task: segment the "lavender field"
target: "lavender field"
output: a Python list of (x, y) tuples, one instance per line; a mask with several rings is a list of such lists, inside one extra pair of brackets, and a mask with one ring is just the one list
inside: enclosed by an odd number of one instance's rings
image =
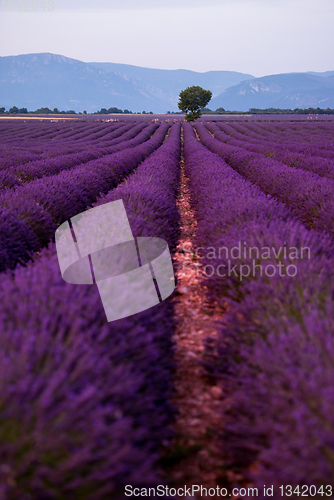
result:
[(164, 457), (174, 442), (179, 411), (175, 396), (177, 347), (175, 337), (181, 311), (176, 306), (181, 296), (179, 279), (174, 294), (157, 306), (127, 318), (108, 323), (96, 287), (70, 284), (62, 280), (54, 240), (56, 227), (86, 209), (122, 198), (134, 236), (155, 236), (167, 240), (176, 267), (184, 226), (179, 207), (182, 201), (181, 176), (185, 179), (197, 228), (191, 235), (191, 257), (183, 274), (198, 274), (198, 291), (207, 310), (212, 335), (203, 338), (203, 350), (196, 361), (208, 383), (220, 387), (220, 422), (217, 434), (223, 466), (216, 482), (227, 487), (253, 485), (263, 496), (263, 485), (273, 485), (280, 499), (280, 485), (314, 487), (314, 498), (332, 498), (334, 469), (334, 120), (323, 117), (310, 119), (306, 116), (204, 117), (193, 124), (186, 123), (181, 115), (96, 120), (0, 120), (0, 415), (0, 500), (123, 500), (125, 484), (143, 488), (168, 483)]

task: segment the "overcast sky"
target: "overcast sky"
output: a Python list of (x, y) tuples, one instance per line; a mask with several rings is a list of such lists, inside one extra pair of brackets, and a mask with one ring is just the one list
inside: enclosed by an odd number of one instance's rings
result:
[[(42, 52), (50, 52), (85, 61), (123, 63), (152, 68), (169, 69), (188, 69), (201, 72), (213, 70), (234, 70), (258, 76), (289, 72), (334, 70), (334, 0), (121, 0), (45, 0), (45, 12), (42, 0), (6, 0), (0, 4), (0, 56)], [(24, 5), (31, 12), (23, 12)]]

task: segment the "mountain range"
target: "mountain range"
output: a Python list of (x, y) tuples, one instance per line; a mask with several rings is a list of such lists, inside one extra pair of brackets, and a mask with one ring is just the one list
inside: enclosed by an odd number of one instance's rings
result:
[(334, 108), (334, 71), (330, 71), (323, 73), (292, 73), (271, 75), (242, 82), (226, 89), (218, 96), (213, 98), (210, 103), (210, 108), (214, 110), (220, 107), (231, 110), (247, 111), (251, 108), (274, 108), (287, 109), (316, 107), (325, 108)]
[(94, 112), (102, 108), (117, 107), (135, 112), (142, 111), (160, 113), (178, 110), (177, 105), (179, 92), (189, 86), (198, 85), (213, 92), (213, 97), (208, 106), (214, 110), (220, 107), (230, 110), (247, 111), (251, 108), (264, 108), (273, 107), (282, 108), (309, 107), (334, 108), (334, 71), (280, 74), (256, 78), (249, 74), (230, 71), (212, 71), (201, 73), (188, 70), (165, 70), (144, 68), (125, 64), (85, 62), (59, 55), (47, 53), (38, 53), (0, 57), (0, 105), (8, 109), (13, 106), (25, 107), (29, 110), (45, 107), (67, 110)]

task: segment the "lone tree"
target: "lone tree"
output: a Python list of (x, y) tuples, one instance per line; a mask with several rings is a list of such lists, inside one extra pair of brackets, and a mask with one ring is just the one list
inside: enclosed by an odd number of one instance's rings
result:
[(199, 86), (191, 86), (180, 92), (179, 97), (178, 108), (182, 111), (186, 113), (185, 118), (187, 122), (193, 121), (201, 116), (201, 111), (210, 101), (213, 93), (209, 90), (205, 90)]

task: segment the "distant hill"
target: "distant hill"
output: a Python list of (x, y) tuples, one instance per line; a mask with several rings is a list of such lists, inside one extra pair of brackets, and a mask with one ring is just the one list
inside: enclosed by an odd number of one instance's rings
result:
[(4, 105), (8, 109), (13, 106), (26, 107), (30, 110), (45, 107), (67, 110), (94, 112), (103, 107), (114, 107), (131, 110), (135, 112), (144, 110), (159, 113), (178, 110), (177, 103), (179, 94), (186, 86), (200, 85), (218, 95), (225, 89), (242, 81), (254, 78), (252, 75), (229, 71), (214, 71), (201, 73), (185, 70), (160, 70), (113, 63), (88, 63), (58, 55), (47, 53), (0, 57), (0, 107)]
[(294, 73), (271, 75), (242, 82), (225, 90), (219, 95), (211, 100), (209, 104), (210, 109), (214, 110), (220, 107), (230, 110), (247, 111), (251, 108), (279, 108), (283, 109), (306, 108), (310, 107), (317, 108), (334, 108), (334, 71), (329, 71), (324, 73)]
[(208, 106), (212, 110), (222, 107), (228, 110), (247, 111), (251, 108), (306, 108), (311, 107), (334, 108), (334, 71), (280, 74), (256, 78), (248, 74), (229, 71), (211, 71), (202, 73), (186, 70), (161, 70), (114, 63), (87, 63), (60, 55), (44, 53), (0, 57), (0, 107), (4, 105), (8, 109), (13, 106), (25, 107), (32, 111), (42, 107), (53, 109), (94, 112), (100, 109), (113, 107), (139, 112), (165, 113), (169, 111), (178, 111), (177, 104), (180, 91), (189, 86), (198, 85), (213, 92), (213, 97)]
[(313, 72), (310, 71), (306, 73), (309, 74), (310, 74), (318, 76), (325, 77), (334, 76), (334, 71), (318, 72)]
[(215, 97), (225, 89), (242, 81), (256, 78), (251, 75), (230, 71), (212, 71), (201, 73), (188, 70), (163, 70), (143, 68), (135, 66), (113, 63), (88, 63), (105, 71), (113, 72), (123, 78), (132, 80), (136, 88), (144, 94), (154, 95), (155, 97), (167, 100), (168, 104), (176, 111), (180, 91), (189, 86), (198, 85), (206, 89), (210, 89)]

